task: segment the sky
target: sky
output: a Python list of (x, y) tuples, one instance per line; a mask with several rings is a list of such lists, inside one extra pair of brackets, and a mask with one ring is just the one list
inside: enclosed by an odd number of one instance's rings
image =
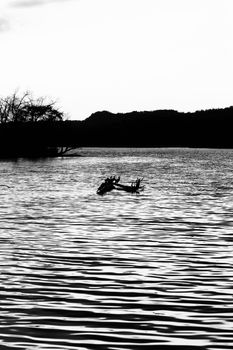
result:
[(16, 91), (23, 92), (29, 89), (35, 97), (44, 96), (57, 101), (58, 106), (72, 119), (81, 120), (86, 118), (96, 111), (107, 110), (115, 113), (139, 110), (174, 109), (181, 111), (191, 111), (210, 108), (219, 108), (233, 106), (233, 0), (1, 0), (0, 5), (0, 96), (6, 96)]

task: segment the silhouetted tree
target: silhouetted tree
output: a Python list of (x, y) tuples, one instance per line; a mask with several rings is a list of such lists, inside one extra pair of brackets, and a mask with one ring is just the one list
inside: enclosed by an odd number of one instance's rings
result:
[(45, 121), (49, 122), (62, 121), (64, 117), (64, 113), (60, 111), (56, 106), (54, 101), (47, 102), (45, 98), (41, 97), (42, 98), (33, 99), (31, 92), (26, 92), (21, 96), (16, 92), (11, 95), (4, 98), (0, 98), (0, 123), (15, 122), (32, 122)]
[(64, 113), (57, 108), (55, 101), (49, 101), (44, 97), (34, 99), (30, 92), (26, 92), (21, 95), (16, 92), (11, 95), (4, 98), (0, 98), (0, 157), (17, 157), (30, 156), (30, 157), (63, 155), (69, 151), (78, 147), (77, 142), (73, 137), (70, 137), (70, 131), (68, 122), (64, 120)]

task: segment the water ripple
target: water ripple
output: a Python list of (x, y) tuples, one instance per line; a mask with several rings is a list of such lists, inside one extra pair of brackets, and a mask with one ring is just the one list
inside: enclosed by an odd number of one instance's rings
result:
[[(77, 349), (130, 349), (195, 350), (233, 349), (233, 306), (232, 295), (233, 276), (232, 237), (233, 215), (232, 150), (129, 150), (119, 149), (115, 150), (83, 150), (85, 157), (39, 161), (1, 162), (2, 182), (12, 186), (12, 191), (4, 188), (1, 193), (0, 216), (0, 349), (64, 350)], [(95, 191), (99, 183), (106, 174), (121, 174), (122, 179), (133, 179), (144, 174), (146, 189), (140, 196), (114, 192), (102, 197), (96, 196)]]

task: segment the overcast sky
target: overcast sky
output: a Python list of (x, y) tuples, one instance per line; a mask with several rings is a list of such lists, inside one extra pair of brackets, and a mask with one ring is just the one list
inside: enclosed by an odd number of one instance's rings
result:
[(57, 100), (61, 108), (70, 115), (70, 119), (84, 119), (97, 110), (108, 110), (114, 112), (123, 112), (135, 110), (176, 109), (182, 111), (231, 106), (233, 101), (233, 0), (0, 0), (0, 95), (5, 96), (19, 89), (20, 91), (31, 90), (35, 96), (48, 96)]

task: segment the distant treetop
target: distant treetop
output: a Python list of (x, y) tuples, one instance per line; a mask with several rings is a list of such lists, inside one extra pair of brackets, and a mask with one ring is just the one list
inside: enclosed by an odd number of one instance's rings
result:
[(44, 97), (37, 98), (33, 98), (31, 92), (26, 92), (21, 96), (16, 92), (11, 95), (4, 98), (0, 98), (0, 123), (17, 122), (49, 122), (62, 121), (64, 117), (64, 113), (60, 111), (56, 106), (56, 102), (52, 101), (47, 102)]

